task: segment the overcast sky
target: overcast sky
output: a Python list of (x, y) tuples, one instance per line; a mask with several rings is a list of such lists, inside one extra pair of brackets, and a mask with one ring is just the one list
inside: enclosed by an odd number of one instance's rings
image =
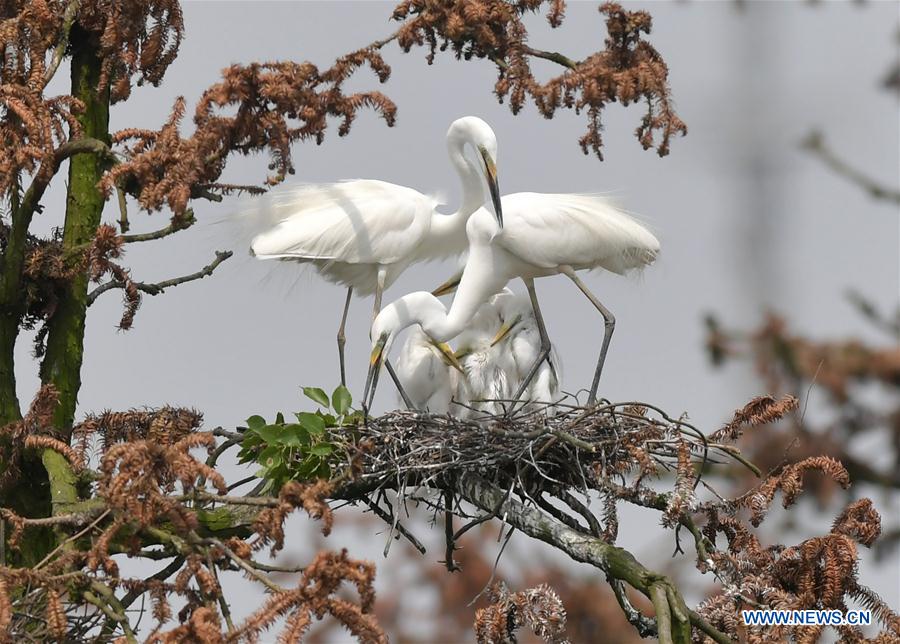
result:
[[(373, 114), (364, 111), (344, 140), (331, 130), (322, 146), (296, 146), (297, 181), (328, 181), (347, 178), (376, 178), (449, 195), (448, 213), (455, 207), (460, 187), (445, 154), (444, 135), (451, 120), (470, 113), (493, 125), (499, 140), (499, 168), (502, 191), (612, 192), (652, 227), (662, 242), (662, 257), (638, 280), (600, 273), (585, 279), (618, 319), (599, 394), (613, 400), (648, 400), (711, 431), (762, 388), (746, 364), (713, 371), (703, 353), (703, 314), (715, 311), (727, 325), (752, 329), (767, 308), (784, 313), (792, 327), (816, 338), (858, 336), (883, 341), (849, 307), (843, 293), (853, 287), (887, 309), (898, 303), (898, 217), (889, 206), (878, 204), (799, 149), (797, 143), (813, 127), (821, 128), (844, 159), (888, 185), (899, 176), (897, 97), (876, 87), (896, 54), (897, 4), (750, 3), (742, 12), (729, 2), (643, 3), (627, 5), (649, 9), (655, 21), (651, 41), (668, 62), (678, 111), (691, 130), (665, 159), (641, 149), (633, 134), (643, 110), (614, 105), (605, 111), (605, 162), (581, 154), (577, 142), (586, 120), (565, 110), (547, 122), (530, 107), (516, 118), (492, 96), (495, 69), (483, 62), (458, 62), (445, 53), (429, 68), (420, 49), (404, 56), (394, 45), (384, 51), (394, 73), (382, 90), (399, 104), (397, 126), (389, 129)], [(116, 294), (105, 295), (89, 312), (80, 412), (169, 404), (194, 406), (204, 412), (208, 425), (233, 426), (251, 414), (300, 410), (299, 385), (315, 385), (330, 389), (338, 383), (335, 336), (345, 291), (293, 266), (253, 262), (241, 248), (212, 277), (145, 300), (130, 333), (115, 332), (122, 306)], [(186, 41), (161, 88), (137, 88), (132, 99), (112, 111), (112, 127), (160, 127), (178, 94), (193, 102), (228, 63), (282, 59), (309, 60), (325, 68), (339, 55), (390, 33), (391, 4), (378, 2), (185, 2)], [(564, 365), (564, 387), (570, 390), (589, 385), (603, 322), (564, 276), (537, 282), (548, 327)], [(221, 228), (205, 224), (228, 214), (235, 202), (195, 204), (200, 226), (164, 240), (127, 249), (135, 279), (153, 281), (198, 270), (224, 242)], [(541, 17), (530, 20), (532, 45), (580, 58), (601, 46), (605, 31), (594, 2), (571, 2), (563, 28), (552, 32)], [(369, 349), (367, 333), (371, 301), (354, 300), (347, 331), (350, 388), (360, 396)], [(386, 293), (386, 302), (410, 291), (433, 288), (451, 273), (452, 264), (432, 264), (409, 272)], [(865, 580), (898, 607), (897, 554)], [(20, 344), (19, 398), (29, 401), (37, 383), (26, 337)], [(265, 174), (265, 158), (234, 159), (227, 176), (242, 183), (257, 180)], [(638, 556), (654, 564), (645, 534), (659, 537), (663, 532), (630, 525), (622, 535)], [(167, 215), (132, 215), (135, 231), (165, 226)], [(394, 404), (389, 381), (383, 378), (378, 405)], [(376, 88), (374, 75), (364, 71), (351, 87)], [(878, 509), (896, 522), (897, 506), (876, 498)], [(46, 203), (60, 203), (62, 183), (58, 180)], [(50, 207), (38, 225), (56, 225)], [(377, 540), (368, 556), (378, 557), (383, 543)]]

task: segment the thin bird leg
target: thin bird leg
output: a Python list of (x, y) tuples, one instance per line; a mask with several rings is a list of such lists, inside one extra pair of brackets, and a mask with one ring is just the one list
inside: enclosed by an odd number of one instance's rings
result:
[(570, 266), (561, 266), (560, 271), (569, 277), (591, 302), (604, 318), (604, 336), (599, 357), (587, 403), (588, 407), (596, 402), (596, 394), (611, 338), (615, 327), (615, 317), (596, 297), (587, 287)]
[(522, 278), (530, 297), (541, 340), (540, 352), (532, 364), (526, 376), (513, 397), (509, 413), (511, 413), (513, 409), (535, 376), (540, 366), (544, 360), (548, 358), (551, 348), (551, 343), (547, 333), (537, 297), (533, 279), (528, 279)]
[(398, 377), (395, 372), (389, 360), (385, 360), (385, 366), (387, 371), (394, 383), (404, 403), (409, 410), (416, 411), (414, 404), (413, 404), (403, 388)]
[(337, 342), (338, 346), (341, 384), (346, 387), (345, 358), (344, 350), (346, 341), (345, 334), (345, 326), (347, 318), (353, 290), (351, 285), (347, 291), (346, 301), (344, 307), (340, 325), (337, 336)]
[(380, 312), (381, 311), (382, 297), (385, 285), (386, 275), (386, 268), (381, 265), (378, 269), (374, 303), (373, 312), (373, 322)]

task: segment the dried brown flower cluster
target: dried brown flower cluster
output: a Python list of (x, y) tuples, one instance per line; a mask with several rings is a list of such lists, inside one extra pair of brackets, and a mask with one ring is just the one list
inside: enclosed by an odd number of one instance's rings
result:
[[(386, 637), (371, 613), (374, 602), (374, 565), (348, 557), (347, 552), (320, 552), (308, 566), (287, 572), (300, 574), (294, 587), (281, 587), (268, 578), (265, 565), (255, 562), (252, 554), (268, 544), (275, 555), (284, 545), (284, 521), (297, 507), (323, 522), (323, 532), (329, 531), (333, 515), (325, 499), (334, 486), (324, 480), (312, 485), (286, 484), (278, 497), (227, 497), (228, 486), (215, 465), (221, 452), (212, 433), (197, 431), (202, 417), (196, 412), (168, 407), (158, 410), (109, 412), (89, 417), (75, 428), (80, 444), (100, 435), (99, 467), (88, 475), (94, 483), (88, 499), (71, 501), (63, 513), (44, 519), (26, 518), (0, 507), (0, 518), (8, 530), (0, 547), (0, 642), (21, 636), (66, 640), (103, 632), (105, 642), (119, 632), (130, 640), (134, 635), (127, 609), (142, 597), (157, 623), (148, 631), (147, 642), (256, 642), (262, 633), (283, 619), (281, 641), (294, 642), (316, 621), (329, 616), (363, 642), (387, 642)], [(61, 442), (38, 432), (51, 421), (57, 393), (46, 386), (24, 420), (2, 430), (24, 448), (56, 449)], [(223, 595), (219, 576), (239, 572), (271, 593), (265, 603), (241, 624), (233, 623)], [(5, 553), (21, 548), (29, 528), (51, 524), (69, 539), (32, 567), (7, 567)], [(123, 575), (114, 555), (171, 561), (159, 573), (143, 579)], [(65, 454), (80, 465), (72, 471), (77, 475), (89, 456), (66, 445)], [(341, 592), (346, 583), (357, 589), (358, 602), (349, 601)], [(209, 458), (201, 461), (191, 452), (204, 450)], [(72, 481), (62, 478), (53, 485), (70, 486)], [(172, 605), (183, 605), (176, 616)]]
[(98, 43), (97, 54), (102, 62), (99, 88), (110, 87), (113, 102), (125, 100), (130, 96), (132, 77), (138, 75), (138, 84), (148, 82), (156, 86), (160, 83), (168, 67), (176, 58), (184, 30), (180, 0), (81, 0), (76, 24)]
[(139, 80), (158, 84), (177, 53), (183, 30), (180, 3), (176, 0), (11, 0), (0, 5), (0, 51), (4, 52), (0, 69), (0, 103), (4, 112), (0, 124), (0, 193), (19, 190), (20, 173), (32, 174), (39, 182), (48, 182), (57, 169), (54, 157), (58, 145), (78, 138), (81, 129), (75, 117), (84, 109), (82, 103), (71, 96), (45, 97), (44, 90), (66, 53), (69, 38), (89, 40), (95, 44), (97, 57), (101, 60), (100, 88), (110, 85), (112, 101), (125, 99), (130, 95), (132, 76), (139, 75)]
[(34, 398), (26, 415), (19, 421), (0, 427), (0, 435), (9, 446), (4, 455), (4, 469), (0, 476), (0, 489), (14, 481), (19, 474), (19, 468), (27, 440), (33, 437), (54, 438), (52, 418), (58, 399), (58, 393), (54, 386), (49, 384), (42, 386)]
[(876, 593), (860, 584), (857, 578), (857, 543), (869, 547), (880, 534), (881, 522), (869, 499), (861, 499), (848, 506), (836, 520), (828, 535), (808, 539), (796, 546), (775, 545), (766, 547), (735, 518), (712, 515), (702, 532), (713, 544), (718, 533), (725, 534), (728, 544), (728, 551), (712, 551), (708, 562), (724, 585), (722, 590), (705, 601), (698, 610), (722, 631), (737, 639), (753, 643), (778, 641), (815, 642), (827, 631), (825, 626), (800, 629), (783, 625), (747, 626), (740, 619), (740, 609), (769, 608), (783, 610), (840, 610), (845, 613), (852, 605), (871, 610), (874, 618), (883, 630), (873, 638), (867, 638), (857, 627), (841, 626), (835, 628), (842, 642), (892, 642), (900, 638), (900, 619)]
[(480, 644), (513, 644), (517, 641), (515, 632), (522, 627), (527, 627), (544, 642), (555, 644), (568, 644), (565, 632), (566, 612), (559, 597), (553, 589), (544, 584), (511, 594), (503, 583), (492, 586), (490, 598), (493, 602), (489, 607), (478, 609), (474, 626), (476, 641)]
[[(890, 342), (870, 345), (856, 339), (832, 341), (811, 340), (791, 330), (782, 318), (770, 314), (758, 330), (749, 333), (725, 330), (712, 321), (707, 341), (711, 356), (718, 363), (731, 359), (751, 359), (767, 390), (783, 393), (793, 399), (823, 394), (830, 418), (822, 422), (820, 413), (808, 419), (797, 406), (779, 423), (765, 422), (744, 437), (743, 447), (752, 461), (765, 470), (779, 467), (782, 460), (799, 461), (815, 455), (826, 455), (842, 463), (853, 481), (894, 490), (900, 488), (900, 408), (896, 399), (900, 388), (900, 352), (896, 340), (900, 331), (896, 320), (882, 316), (871, 304), (855, 295), (854, 302), (866, 318), (892, 338)], [(890, 462), (882, 467), (856, 453), (852, 446), (867, 437), (877, 437), (882, 455), (890, 455)], [(819, 502), (827, 501), (836, 489), (832, 482), (822, 479), (814, 484), (813, 489)], [(898, 526), (892, 526), (884, 546), (896, 543)]]
[(74, 116), (82, 107), (79, 101), (69, 96), (44, 97), (43, 91), (52, 73), (47, 66), (47, 57), (57, 45), (59, 34), (63, 27), (65, 3), (60, 0), (11, 0), (0, 5), (0, 49), (3, 53), (0, 65), (0, 194), (12, 190), (20, 192), (18, 181), (21, 172), (36, 174), (42, 180), (48, 180), (56, 170), (54, 160), (55, 147), (69, 138), (66, 132), (67, 126), (72, 136), (77, 136), (80, 128)]
[[(43, 355), (46, 327), (41, 326), (57, 311), (60, 295), (65, 285), (77, 275), (87, 272), (92, 282), (101, 282), (106, 275), (122, 289), (124, 309), (118, 328), (125, 330), (130, 329), (141, 302), (141, 294), (130, 275), (130, 271), (115, 261), (123, 256), (123, 239), (112, 226), (103, 224), (98, 227), (94, 238), (89, 244), (74, 250), (65, 250), (58, 230), (50, 239), (42, 239), (32, 236), (27, 236), (22, 273), (22, 289), (24, 313), (22, 323), (23, 328), (32, 329), (40, 327), (35, 337), (34, 352), (37, 357)], [(10, 227), (0, 221), (0, 252), (6, 251), (9, 243)]]
[(259, 535), (252, 548), (257, 550), (271, 543), (271, 551), (273, 555), (284, 547), (285, 534), (283, 529), (286, 518), (298, 508), (303, 508), (311, 518), (322, 520), (322, 533), (326, 536), (330, 533), (333, 523), (333, 515), (327, 501), (335, 486), (329, 481), (321, 480), (311, 484), (302, 484), (292, 480), (283, 486), (278, 495), (278, 504), (261, 512), (254, 523), (254, 531)]
[[(358, 641), (375, 644), (385, 644), (389, 641), (371, 614), (375, 598), (373, 584), (376, 570), (372, 563), (350, 559), (345, 549), (338, 553), (321, 551), (311, 564), (304, 569), (297, 588), (273, 595), (259, 610), (248, 618), (243, 629), (233, 634), (236, 639), (247, 633), (258, 633), (266, 629), (279, 618), (287, 617), (284, 629), (279, 638), (280, 643), (299, 642), (314, 620), (329, 615), (338, 620)], [(348, 582), (355, 587), (359, 596), (359, 605), (335, 596), (343, 582)]]
[[(397, 33), (398, 42), (407, 52), (414, 46), (428, 45), (430, 63), (437, 49), (452, 48), (458, 58), (485, 58), (494, 62), (500, 71), (494, 90), (500, 101), (508, 99), (513, 113), (519, 112), (529, 96), (543, 116), (550, 119), (560, 107), (588, 112), (588, 131), (579, 141), (584, 152), (592, 151), (602, 159), (601, 113), (608, 104), (618, 102), (626, 106), (641, 100), (646, 103), (647, 111), (635, 133), (645, 150), (654, 147), (661, 156), (668, 154), (672, 135), (687, 133), (686, 125), (675, 113), (668, 84), (668, 69), (660, 54), (641, 36), (651, 31), (651, 16), (643, 11), (626, 11), (616, 3), (606, 3), (599, 8), (606, 17), (608, 35), (604, 49), (581, 61), (573, 61), (560, 54), (533, 49), (528, 43), (528, 33), (523, 22), (523, 14), (539, 10), (542, 5), (549, 4), (547, 19), (554, 28), (561, 24), (566, 4), (560, 0), (545, 1), (539, 0), (455, 0), (451, 2), (435, 2), (428, 0), (406, 0), (395, 9), (394, 18), (406, 21)], [(563, 74), (544, 83), (535, 80), (529, 59), (537, 57), (550, 60), (569, 68)]]
[(157, 210), (166, 205), (179, 217), (185, 213), (190, 199), (205, 191), (227, 192), (236, 187), (217, 184), (229, 155), (235, 152), (243, 154), (268, 151), (274, 173), (266, 179), (269, 184), (278, 183), (294, 170), (290, 148), (293, 143), (310, 139), (322, 143), (329, 116), (342, 118), (339, 135), (347, 134), (358, 112), (364, 108), (375, 109), (390, 126), (395, 122), (396, 105), (380, 92), (343, 93), (343, 85), (359, 67), (368, 64), (384, 83), (391, 71), (375, 48), (366, 48), (338, 59), (331, 68), (321, 71), (311, 63), (278, 62), (233, 66), (224, 70), (222, 82), (209, 88), (200, 99), (194, 114), (195, 131), (189, 138), (180, 137), (179, 127), (185, 108), (184, 99), (178, 98), (168, 122), (158, 131), (127, 129), (113, 135), (114, 143), (125, 144), (127, 160), (113, 168), (104, 178), (102, 184), (108, 195), (115, 185), (127, 186), (146, 210)]
[(104, 450), (116, 443), (146, 440), (164, 446), (172, 446), (199, 428), (202, 422), (202, 414), (196, 410), (166, 406), (155, 410), (132, 410), (125, 412), (106, 411), (98, 415), (90, 414), (81, 422), (73, 427), (72, 436), (83, 452), (87, 452), (89, 440), (99, 435)]

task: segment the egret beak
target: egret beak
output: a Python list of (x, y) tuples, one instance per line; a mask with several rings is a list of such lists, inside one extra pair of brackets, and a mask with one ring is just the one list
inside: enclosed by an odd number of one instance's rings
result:
[(451, 293), (456, 290), (461, 280), (462, 273), (460, 272), (455, 275), (446, 281), (431, 292), (432, 296), (439, 297)]
[(365, 409), (369, 408), (374, 397), (379, 373), (384, 359), (384, 348), (387, 341), (387, 335), (383, 335), (374, 344), (370, 358), (370, 364), (367, 375), (363, 396), (363, 402)]
[(446, 343), (442, 343), (431, 340), (432, 345), (440, 351), (442, 355), (442, 359), (450, 366), (462, 373), (464, 373), (464, 371), (451, 347)]
[(522, 321), (522, 316), (518, 315), (511, 323), (504, 323), (500, 328), (494, 337), (491, 342), (491, 346), (494, 346), (504, 339), (510, 332), (510, 331)]
[(496, 165), (485, 147), (479, 145), (479, 150), (481, 154), (484, 164), (488, 185), (495, 216), (500, 228), (503, 229), (503, 218), (497, 171)]

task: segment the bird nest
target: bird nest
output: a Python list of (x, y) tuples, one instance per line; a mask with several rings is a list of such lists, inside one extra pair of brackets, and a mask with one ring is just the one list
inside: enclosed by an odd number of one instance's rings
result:
[(537, 485), (559, 489), (606, 489), (612, 481), (623, 481), (627, 475), (634, 475), (638, 480), (670, 470), (693, 478), (695, 463), (709, 461), (710, 446), (704, 434), (683, 419), (674, 419), (657, 407), (646, 403), (602, 401), (593, 407), (555, 406), (552, 414), (538, 412), (489, 416), (465, 420), (446, 415), (436, 415), (411, 411), (393, 411), (376, 418), (369, 418), (358, 429), (355, 482), (369, 489), (410, 485), (443, 487), (458, 474), (475, 473), (497, 481), (501, 479), (518, 481), (524, 489)]

